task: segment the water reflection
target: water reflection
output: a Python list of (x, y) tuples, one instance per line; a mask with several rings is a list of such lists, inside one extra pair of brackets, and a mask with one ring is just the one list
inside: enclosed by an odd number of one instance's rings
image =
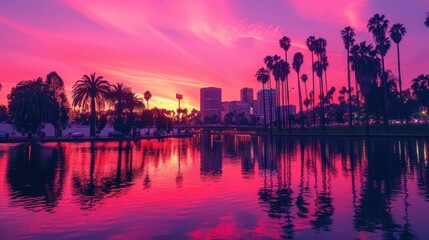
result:
[[(422, 213), (429, 211), (429, 194), (428, 145), (426, 140), (406, 139), (294, 138), (265, 138), (244, 136), (202, 135), (189, 139), (172, 139), (132, 142), (98, 143), (70, 143), (0, 147), (0, 180), (4, 175), (4, 185), (0, 185), (0, 198), (8, 200), (0, 204), (0, 210), (5, 213), (0, 219), (18, 225), (26, 225), (26, 212), (34, 214), (46, 212), (55, 219), (63, 217), (56, 212), (68, 212), (67, 218), (78, 222), (84, 219), (106, 225), (106, 230), (114, 226), (124, 236), (132, 236), (142, 230), (128, 227), (135, 221), (145, 224), (158, 222), (141, 237), (174, 237), (179, 231), (182, 237), (215, 238), (220, 236), (230, 238), (276, 238), (299, 239), (332, 238), (340, 236), (347, 239), (424, 239), (429, 237), (425, 224), (427, 216)], [(69, 231), (81, 230), (84, 237), (96, 237), (101, 228), (79, 226)], [(107, 214), (118, 211), (117, 204), (121, 204), (120, 212), (113, 214), (106, 220), (90, 213)], [(22, 217), (18, 219), (15, 213), (20, 213)], [(71, 226), (63, 225), (58, 227), (66, 228)], [(250, 218), (253, 224), (247, 224)]]
[(28, 210), (35, 211), (43, 210), (49, 212), (53, 212), (61, 197), (64, 183), (65, 168), (64, 163), (64, 155), (63, 150), (60, 145), (56, 148), (52, 147), (44, 147), (40, 145), (33, 145), (21, 144), (11, 149), (9, 155), (7, 173), (7, 181), (10, 187), (10, 198), (12, 206), (21, 206)]

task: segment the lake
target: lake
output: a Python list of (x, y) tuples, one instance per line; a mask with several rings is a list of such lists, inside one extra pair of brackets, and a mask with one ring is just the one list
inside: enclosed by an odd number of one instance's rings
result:
[(4, 239), (231, 239), (429, 239), (429, 188), (428, 141), (424, 139), (364, 138), (268, 138), (234, 135), (204, 135), (183, 139), (145, 140), (135, 142), (61, 143), (49, 143), (38, 145), (0, 144), (0, 237)]

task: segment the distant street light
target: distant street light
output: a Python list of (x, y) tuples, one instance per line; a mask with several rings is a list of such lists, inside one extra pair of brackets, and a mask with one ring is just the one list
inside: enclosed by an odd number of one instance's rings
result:
[(183, 98), (183, 95), (181, 94), (176, 93), (176, 99), (178, 99), (178, 122), (179, 120), (178, 134), (180, 135), (181, 130), (180, 127), (181, 126), (180, 115), (181, 111), (180, 106), (180, 100), (184, 99)]

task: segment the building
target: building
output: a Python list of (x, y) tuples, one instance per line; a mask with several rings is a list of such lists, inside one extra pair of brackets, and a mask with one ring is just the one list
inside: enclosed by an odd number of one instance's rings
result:
[(242, 88), (240, 91), (240, 101), (245, 102), (253, 102), (253, 90), (254, 89), (250, 88), (245, 87), (247, 88)]
[[(265, 115), (268, 121), (270, 117), (270, 100), (271, 98), (272, 110), (272, 120), (275, 121), (276, 119), (276, 93), (275, 89), (264, 89), (257, 92), (257, 105), (256, 112), (260, 117), (261, 121), (263, 121), (264, 113), (264, 103), (265, 105), (265, 109), (266, 113)], [(265, 100), (264, 102), (264, 98), (265, 96)]]
[(222, 104), (221, 100), (222, 98), (222, 93), (221, 88), (211, 87), (207, 87), (209, 88), (201, 88), (200, 91), (200, 108), (202, 120), (204, 122), (217, 123), (221, 122)]
[(288, 109), (290, 112), (289, 111), (290, 116), (295, 116), (297, 114), (296, 110), (296, 106), (294, 105), (289, 105), (289, 107), (287, 106), (281, 106), (280, 109), (281, 115), (283, 119), (284, 115), (283, 115), (284, 113), (286, 117), (288, 114)]

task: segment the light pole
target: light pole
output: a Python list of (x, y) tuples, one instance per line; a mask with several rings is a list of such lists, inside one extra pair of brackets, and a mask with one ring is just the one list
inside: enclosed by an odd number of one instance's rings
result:
[(183, 95), (181, 94), (176, 93), (176, 97), (178, 100), (178, 122), (179, 120), (178, 134), (180, 135), (181, 130), (180, 128), (181, 124), (180, 119), (180, 111), (181, 113), (180, 104), (180, 100), (184, 99), (183, 98)]

